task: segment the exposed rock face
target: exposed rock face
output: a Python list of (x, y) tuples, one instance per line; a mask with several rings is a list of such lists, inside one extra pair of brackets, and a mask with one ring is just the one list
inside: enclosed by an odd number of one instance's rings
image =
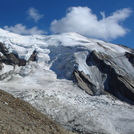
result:
[(78, 84), (78, 86), (85, 90), (87, 93), (91, 95), (95, 95), (94, 89), (95, 85), (91, 82), (89, 77), (82, 72), (78, 71), (74, 71), (74, 74)]
[(134, 67), (134, 52), (132, 53), (130, 53), (126, 52), (125, 55), (131, 63)]
[(33, 51), (33, 53), (30, 57), (28, 61), (37, 61), (37, 52), (35, 51)]
[(26, 63), (30, 61), (36, 61), (37, 59), (37, 53), (38, 52), (34, 51), (33, 52), (29, 58), (28, 60), (22, 59), (19, 57), (17, 53), (10, 53), (3, 43), (0, 43), (0, 69), (1, 71), (4, 67), (3, 63), (4, 64), (7, 65), (11, 65), (9, 66), (13, 68), (11, 69), (10, 69), (5, 72), (1, 74), (0, 75), (0, 80), (2, 80), (15, 73), (15, 66), (26, 66)]
[[(78, 85), (88, 93), (92, 95), (104, 94), (105, 90), (106, 91), (123, 101), (125, 101), (129, 103), (134, 104), (134, 79), (132, 75), (128, 75), (127, 70), (117, 64), (112, 57), (103, 53), (99, 53), (95, 51), (92, 51), (87, 58), (86, 62), (90, 70), (90, 67), (92, 67), (96, 66), (99, 72), (100, 70), (102, 82), (104, 78), (104, 80), (103, 84), (98, 87), (100, 88), (97, 88), (97, 84), (99, 83), (95, 83), (95, 79), (97, 79), (98, 78), (91, 79), (91, 76), (84, 74), (84, 72), (77, 71), (76, 70), (74, 74), (78, 83)], [(134, 59), (134, 55), (130, 53), (126, 53), (125, 55), (128, 59), (129, 61), (128, 63), (133, 65)], [(122, 59), (122, 65), (125, 65), (125, 60), (123, 61)], [(121, 58), (123, 58), (122, 56)], [(127, 67), (126, 69), (128, 69)]]
[(0, 44), (0, 53), (1, 51), (0, 59), (0, 63), (4, 63), (8, 65), (12, 65), (25, 66), (26, 64), (26, 60), (22, 59), (20, 59), (18, 55), (14, 53), (9, 53), (6, 47), (1, 43)]

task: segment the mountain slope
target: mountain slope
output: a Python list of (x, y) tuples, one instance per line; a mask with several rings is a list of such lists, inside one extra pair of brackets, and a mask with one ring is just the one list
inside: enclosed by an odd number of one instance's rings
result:
[(109, 43), (99, 40), (87, 38), (76, 33), (66, 33), (58, 35), (44, 36), (24, 36), (11, 33), (0, 29), (1, 55), (1, 67), (0, 78), (1, 80), (0, 85), (2, 89), (14, 95), (14, 96), (25, 100), (31, 104), (39, 110), (58, 122), (66, 128), (82, 133), (98, 133), (96, 132), (107, 134), (120, 134), (124, 133), (127, 134), (134, 133), (134, 114), (133, 116), (134, 109), (133, 105), (128, 104), (134, 104), (134, 51), (129, 48)]
[(1, 90), (0, 91), (0, 133), (3, 134), (24, 134), (22, 133), (31, 134), (72, 134), (70, 131), (70, 133), (66, 131), (60, 127), (55, 123), (47, 117), (39, 112), (29, 104), (17, 98), (15, 98), (11, 95)]

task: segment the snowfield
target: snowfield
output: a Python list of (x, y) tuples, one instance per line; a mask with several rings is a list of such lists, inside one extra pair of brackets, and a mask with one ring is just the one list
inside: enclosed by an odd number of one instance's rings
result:
[(109, 95), (93, 96), (88, 95), (86, 92), (78, 87), (77, 84), (72, 81), (72, 74), (74, 69), (76, 68), (80, 71), (82, 71), (86, 74), (90, 74), (98, 85), (104, 82), (104, 80), (101, 80), (101, 75), (95, 66), (91, 66), (90, 70), (86, 63), (86, 58), (89, 53), (94, 50), (108, 54), (112, 57), (115, 55), (118, 57), (117, 59), (113, 58), (115, 64), (117, 61), (119, 66), (134, 78), (134, 70), (132, 70), (133, 67), (129, 64), (127, 60), (122, 62), (118, 61), (120, 59), (124, 60), (122, 56), (125, 52), (129, 52), (131, 50), (129, 48), (121, 47), (114, 44), (107, 43), (103, 41), (87, 38), (80, 35), (76, 33), (66, 33), (58, 35), (42, 36), (37, 35), (31, 36), (24, 36), (11, 33), (4, 30), (0, 29), (0, 42), (4, 43), (10, 52), (16, 53), (20, 56), (18, 57), (28, 60), (32, 53), (35, 51), (38, 53), (36, 62), (29, 62), (24, 66), (19, 67), (17, 66), (14, 67), (9, 65), (3, 64), (4, 69), (0, 70), (0, 75), (3, 75), (4, 79), (0, 81), (0, 87), (1, 89), (10, 93), (16, 97), (18, 97), (30, 103), (39, 110), (58, 122), (63, 126), (68, 129), (82, 133), (103, 134), (134, 134), (134, 106), (127, 104), (116, 99)]

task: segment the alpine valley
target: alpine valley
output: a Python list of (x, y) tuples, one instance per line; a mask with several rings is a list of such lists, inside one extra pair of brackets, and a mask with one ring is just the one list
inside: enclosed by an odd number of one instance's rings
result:
[(63, 127), (71, 131), (81, 134), (134, 134), (134, 50), (125, 46), (113, 44), (99, 40), (85, 37), (76, 33), (67, 33), (52, 35), (39, 35), (25, 36), (16, 34), (0, 29), (0, 89), (1, 89), (13, 95), (14, 97), (19, 98), (29, 103), (38, 110), (57, 122)]

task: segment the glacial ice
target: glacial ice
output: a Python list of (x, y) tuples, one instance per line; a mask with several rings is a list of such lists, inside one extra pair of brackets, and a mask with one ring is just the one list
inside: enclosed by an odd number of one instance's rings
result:
[[(134, 134), (134, 107), (125, 103), (115, 99), (108, 95), (94, 96), (88, 95), (85, 91), (80, 89), (77, 85), (70, 80), (71, 78), (72, 70), (76, 68), (88, 74), (92, 77), (98, 74), (97, 70), (95, 66), (91, 66), (92, 70), (90, 73), (89, 68), (85, 62), (86, 58), (90, 51), (95, 50), (99, 52), (109, 53), (112, 58), (112, 51), (119, 57), (119, 59), (124, 60), (122, 56), (126, 51), (129, 52), (129, 50), (119, 46), (98, 40), (87, 38), (75, 33), (66, 33), (58, 35), (44, 36), (24, 36), (11, 33), (0, 29), (0, 42), (4, 43), (11, 52), (17, 52), (20, 57), (28, 60), (33, 51), (36, 50), (38, 53), (37, 62), (28, 62), (26, 66), (22, 67), (14, 66), (14, 73), (11, 77), (4, 80), (0, 81), (0, 88), (28, 102), (37, 108), (37, 109), (46, 114), (58, 122), (67, 129), (74, 130), (81, 132), (98, 133), (96, 132), (107, 134)], [(131, 66), (127, 60), (122, 63), (117, 59), (113, 59), (113, 63), (118, 62), (120, 67), (122, 67), (122, 72), (127, 68), (127, 73), (134, 76), (134, 73)], [(1, 74), (9, 71), (13, 69), (13, 67), (8, 65), (3, 64), (4, 70), (0, 72)], [(96, 82), (100, 83), (100, 73)], [(65, 63), (68, 61), (69, 65)], [(99, 44), (103, 44), (102, 46)]]

